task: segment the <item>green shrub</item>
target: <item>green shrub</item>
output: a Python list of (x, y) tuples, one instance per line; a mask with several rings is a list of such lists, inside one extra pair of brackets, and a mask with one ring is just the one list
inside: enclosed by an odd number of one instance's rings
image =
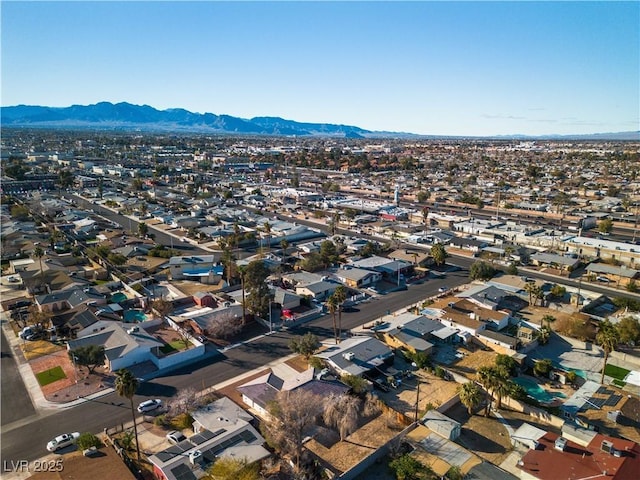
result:
[(171, 426), (177, 430), (191, 429), (193, 424), (194, 420), (189, 413), (184, 413), (177, 416), (171, 420)]
[(135, 435), (133, 431), (129, 430), (125, 432), (124, 433), (120, 439), (120, 443), (125, 450), (131, 450), (134, 444)]
[(153, 421), (154, 425), (159, 426), (168, 426), (170, 423), (170, 421), (166, 414), (161, 414), (156, 417), (155, 417)]
[(93, 447), (100, 448), (102, 445), (100, 438), (93, 434), (89, 432), (85, 432), (80, 435), (77, 441), (78, 449), (83, 450)]
[(319, 370), (325, 368), (325, 364), (323, 360), (317, 357), (311, 357), (308, 362), (309, 366), (314, 368), (315, 369)]
[(361, 393), (367, 390), (368, 384), (367, 380), (363, 378), (356, 375), (345, 374), (341, 377), (341, 381), (352, 389), (356, 393)]
[(416, 364), (417, 367), (421, 369), (425, 369), (426, 367), (431, 366), (431, 362), (430, 358), (428, 354), (422, 351), (416, 352), (405, 351), (404, 354), (407, 359), (412, 362)]

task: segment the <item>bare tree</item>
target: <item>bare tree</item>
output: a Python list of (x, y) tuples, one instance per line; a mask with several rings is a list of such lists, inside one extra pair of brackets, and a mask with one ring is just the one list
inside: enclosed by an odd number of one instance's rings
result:
[(379, 398), (369, 392), (367, 392), (364, 398), (363, 402), (362, 415), (366, 417), (371, 417), (377, 415), (382, 412), (381, 402)]
[(361, 403), (360, 399), (351, 395), (345, 394), (340, 396), (334, 395), (327, 397), (324, 403), (323, 419), (328, 426), (337, 430), (340, 435), (340, 439), (343, 440), (357, 429), (359, 417), (359, 412)]
[(47, 310), (40, 310), (36, 303), (28, 307), (28, 323), (37, 327), (38, 328), (43, 330), (49, 327), (52, 317), (52, 313)]
[(237, 317), (231, 313), (221, 315), (213, 319), (207, 321), (205, 328), (208, 335), (214, 338), (226, 339), (235, 335), (242, 330), (242, 319)]
[(163, 318), (173, 312), (173, 303), (164, 299), (160, 298), (161, 299), (154, 300), (151, 304), (152, 309), (162, 318)]
[(192, 343), (193, 334), (190, 328), (181, 324), (177, 331), (179, 336), (180, 342), (184, 345), (187, 350), (191, 347)]
[(263, 425), (263, 432), (272, 446), (278, 449), (283, 453), (291, 456), (296, 464), (296, 468), (299, 468), (303, 440), (310, 430), (316, 423), (317, 418), (322, 412), (322, 401), (315, 393), (299, 389), (291, 391), (282, 391), (278, 393), (275, 400), (268, 405), (268, 411), (271, 417)]
[(196, 388), (185, 388), (187, 389), (180, 390), (178, 394), (171, 399), (168, 405), (169, 412), (171, 416), (177, 416), (183, 414), (188, 413), (199, 406)]

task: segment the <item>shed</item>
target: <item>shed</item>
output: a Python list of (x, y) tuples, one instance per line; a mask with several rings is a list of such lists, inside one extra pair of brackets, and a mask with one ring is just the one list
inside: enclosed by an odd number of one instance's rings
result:
[(429, 410), (422, 418), (422, 423), (431, 430), (448, 440), (455, 441), (460, 436), (461, 430), (461, 424), (436, 410)]

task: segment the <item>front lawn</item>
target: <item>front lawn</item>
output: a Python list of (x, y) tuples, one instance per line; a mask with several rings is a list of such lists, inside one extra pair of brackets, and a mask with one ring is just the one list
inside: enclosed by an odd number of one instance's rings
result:
[(630, 370), (610, 364), (607, 364), (605, 368), (605, 375), (609, 376), (622, 382), (630, 371)]
[(52, 368), (36, 374), (36, 377), (39, 383), (43, 387), (56, 381), (67, 378), (63, 370), (60, 366), (57, 366)]

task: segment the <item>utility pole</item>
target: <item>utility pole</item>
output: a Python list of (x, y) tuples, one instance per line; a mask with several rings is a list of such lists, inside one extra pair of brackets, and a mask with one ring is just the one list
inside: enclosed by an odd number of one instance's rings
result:
[(415, 410), (415, 416), (414, 420), (416, 424), (418, 421), (419, 407), (420, 387), (420, 381), (418, 378), (417, 383), (417, 392)]

